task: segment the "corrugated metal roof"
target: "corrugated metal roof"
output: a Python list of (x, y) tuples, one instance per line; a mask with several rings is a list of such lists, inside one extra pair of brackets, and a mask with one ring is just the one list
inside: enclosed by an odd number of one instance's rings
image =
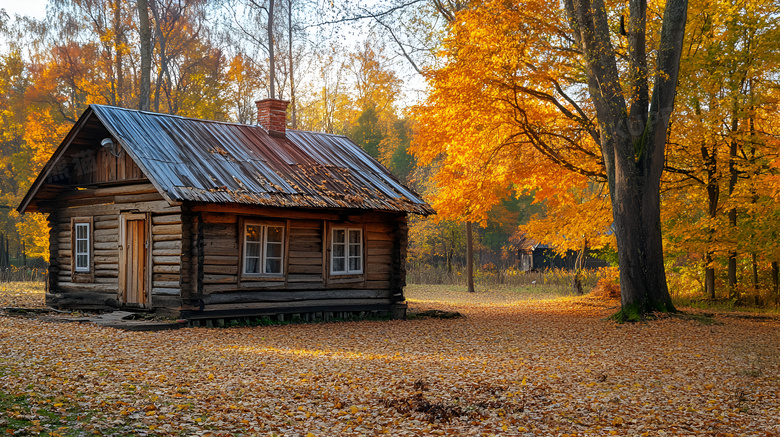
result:
[(218, 122), (98, 105), (89, 105), (95, 114), (146, 174), (170, 200), (217, 203), (232, 203), (287, 207), (350, 208), (407, 212), (427, 215), (435, 212), (418, 194), (403, 185), (384, 167), (346, 137), (329, 134), (288, 130), (285, 138), (272, 137), (260, 126)]

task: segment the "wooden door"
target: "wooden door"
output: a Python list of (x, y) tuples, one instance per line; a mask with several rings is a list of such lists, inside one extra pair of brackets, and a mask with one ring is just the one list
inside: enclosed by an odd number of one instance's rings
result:
[(125, 216), (123, 221), (123, 241), (122, 259), (123, 274), (119, 276), (123, 292), (123, 300), (126, 305), (133, 306), (148, 307), (148, 243), (147, 221), (145, 215), (134, 215)]

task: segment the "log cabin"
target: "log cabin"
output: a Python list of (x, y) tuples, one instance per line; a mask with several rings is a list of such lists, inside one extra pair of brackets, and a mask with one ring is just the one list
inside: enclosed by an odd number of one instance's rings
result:
[(345, 136), (286, 129), (286, 101), (269, 99), (258, 101), (258, 125), (219, 122), (91, 104), (60, 144), (18, 207), (18, 211), (47, 213), (50, 230), (50, 262), (46, 299), (47, 305), (60, 309), (149, 311), (194, 321), (272, 316), (328, 319), (328, 315), (366, 313), (404, 317), (406, 309), (404, 294), (408, 214), (428, 215), (435, 212), (419, 195), (399, 182), (389, 171)]

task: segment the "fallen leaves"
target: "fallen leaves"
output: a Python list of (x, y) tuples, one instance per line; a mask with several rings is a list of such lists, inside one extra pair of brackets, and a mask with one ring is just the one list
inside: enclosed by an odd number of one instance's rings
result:
[(412, 285), (407, 292), (413, 311), (458, 311), (464, 317), (453, 319), (425, 318), (403, 321), (330, 323), (220, 329), (193, 328), (158, 332), (127, 332), (86, 324), (45, 322), (34, 318), (0, 317), (0, 429), (53, 434), (64, 425), (73, 433), (171, 435), (284, 435), (288, 436), (379, 435), (693, 435), (775, 435), (780, 433), (780, 350), (780, 323), (774, 318), (747, 319), (714, 315), (718, 324), (703, 324), (696, 320), (670, 317), (643, 324), (617, 325), (605, 318), (614, 311), (615, 301), (589, 298), (525, 299), (515, 291), (501, 290), (470, 293)]

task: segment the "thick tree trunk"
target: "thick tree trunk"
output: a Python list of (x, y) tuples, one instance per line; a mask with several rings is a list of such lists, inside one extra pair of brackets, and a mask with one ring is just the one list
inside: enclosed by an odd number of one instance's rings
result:
[(585, 240), (581, 249), (578, 253), (577, 257), (575, 261), (575, 274), (573, 280), (572, 287), (574, 292), (580, 295), (584, 293), (582, 285), (582, 271), (584, 267), (585, 259), (587, 255), (587, 240)]
[(777, 298), (780, 288), (780, 268), (777, 261), (773, 261), (771, 264), (772, 272), (773, 289), (773, 293)]
[(466, 247), (467, 249), (466, 253), (467, 261), (467, 278), (468, 292), (475, 292), (474, 284), (473, 271), (473, 241), (472, 222), (466, 222), (466, 235), (467, 243)]
[(139, 110), (146, 111), (150, 110), (151, 78), (151, 29), (149, 21), (148, 4), (147, 0), (138, 0), (137, 3), (139, 18), (140, 58)]
[(614, 225), (619, 260), (622, 309), (615, 317), (620, 320), (638, 320), (650, 311), (675, 311), (666, 282), (663, 260), (660, 213), (660, 180), (664, 165), (666, 136), (675, 96), (687, 13), (687, 0), (670, 0), (666, 3), (656, 59), (656, 71), (652, 93), (643, 84), (648, 78), (645, 44), (647, 0), (630, 0), (628, 72), (633, 85), (624, 90), (619, 73), (608, 20), (607, 6), (603, 0), (564, 0), (575, 40), (584, 57), (590, 96), (596, 110), (599, 130), (598, 134), (612, 201)]

